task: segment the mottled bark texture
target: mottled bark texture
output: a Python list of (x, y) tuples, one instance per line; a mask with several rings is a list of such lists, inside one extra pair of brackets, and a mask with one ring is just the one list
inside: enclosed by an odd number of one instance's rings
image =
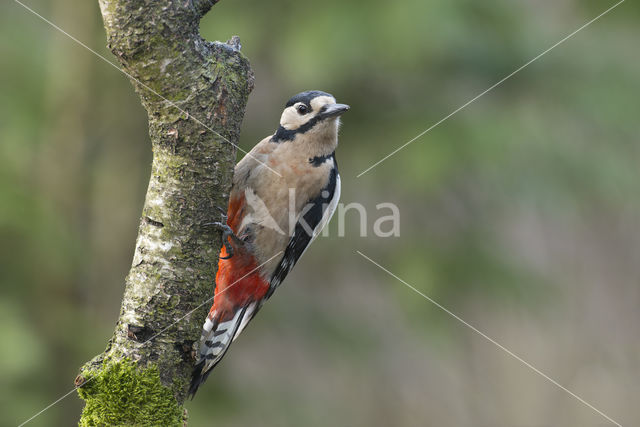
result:
[(205, 224), (221, 220), (227, 204), (240, 127), (253, 79), (248, 61), (240, 54), (237, 37), (226, 43), (209, 43), (199, 36), (199, 21), (215, 2), (203, 0), (99, 0), (110, 48), (128, 74), (148, 113), (153, 155), (152, 171), (141, 220), (132, 267), (126, 279), (126, 286), (119, 319), (105, 352), (83, 366), (76, 382), (79, 394), (87, 402), (79, 423), (86, 425), (170, 425), (183, 423), (183, 405), (202, 327), (211, 299), (221, 240), (220, 230)]

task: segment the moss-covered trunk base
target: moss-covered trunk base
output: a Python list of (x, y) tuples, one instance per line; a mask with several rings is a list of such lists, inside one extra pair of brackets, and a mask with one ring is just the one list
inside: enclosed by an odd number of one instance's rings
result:
[(137, 364), (127, 359), (116, 361), (106, 360), (101, 363), (100, 369), (94, 370), (88, 369), (84, 374), (92, 380), (87, 382), (86, 378), (79, 376), (76, 380), (78, 384), (85, 383), (79, 390), (79, 395), (87, 401), (82, 413), (79, 425), (84, 426), (112, 425), (123, 426), (150, 426), (154, 425), (179, 426), (184, 425), (186, 421), (182, 407), (174, 397), (171, 388), (164, 386), (160, 378), (158, 367), (152, 364), (143, 369), (138, 368)]

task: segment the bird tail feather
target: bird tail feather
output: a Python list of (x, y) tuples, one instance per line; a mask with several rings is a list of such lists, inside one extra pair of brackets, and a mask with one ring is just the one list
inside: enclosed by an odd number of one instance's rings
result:
[(200, 358), (193, 371), (191, 383), (188, 395), (193, 398), (198, 388), (206, 379), (213, 369), (222, 359), (226, 353), (232, 342), (246, 326), (249, 321), (255, 313), (256, 304), (252, 303), (237, 311), (231, 319), (220, 323), (223, 313), (215, 313), (212, 318), (208, 317), (203, 327), (200, 348)]

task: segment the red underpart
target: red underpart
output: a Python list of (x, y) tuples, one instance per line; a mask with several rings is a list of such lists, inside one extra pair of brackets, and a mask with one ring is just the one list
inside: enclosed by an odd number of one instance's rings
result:
[[(228, 256), (226, 248), (222, 247), (216, 278), (216, 282), (214, 303), (210, 311), (210, 317), (215, 312), (220, 323), (232, 318), (238, 308), (264, 298), (269, 288), (269, 283), (260, 276), (257, 262), (254, 256), (242, 247), (238, 247), (230, 238), (235, 253), (228, 259), (222, 259)], [(234, 197), (230, 200), (227, 223), (236, 233), (245, 213), (245, 202), (244, 195)]]

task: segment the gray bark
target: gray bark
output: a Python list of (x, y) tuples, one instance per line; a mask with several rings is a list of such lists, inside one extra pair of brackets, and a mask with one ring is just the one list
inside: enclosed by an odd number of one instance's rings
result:
[(148, 114), (153, 156), (152, 172), (142, 214), (133, 262), (128, 275), (119, 320), (105, 352), (84, 365), (76, 381), (79, 393), (86, 403), (80, 423), (84, 425), (119, 424), (178, 424), (182, 422), (182, 404), (186, 394), (202, 325), (211, 302), (221, 240), (220, 231), (205, 224), (221, 220), (226, 210), (240, 127), (253, 78), (249, 63), (240, 53), (237, 37), (226, 43), (209, 43), (199, 36), (199, 21), (215, 2), (204, 0), (99, 0), (110, 49), (128, 74)]

